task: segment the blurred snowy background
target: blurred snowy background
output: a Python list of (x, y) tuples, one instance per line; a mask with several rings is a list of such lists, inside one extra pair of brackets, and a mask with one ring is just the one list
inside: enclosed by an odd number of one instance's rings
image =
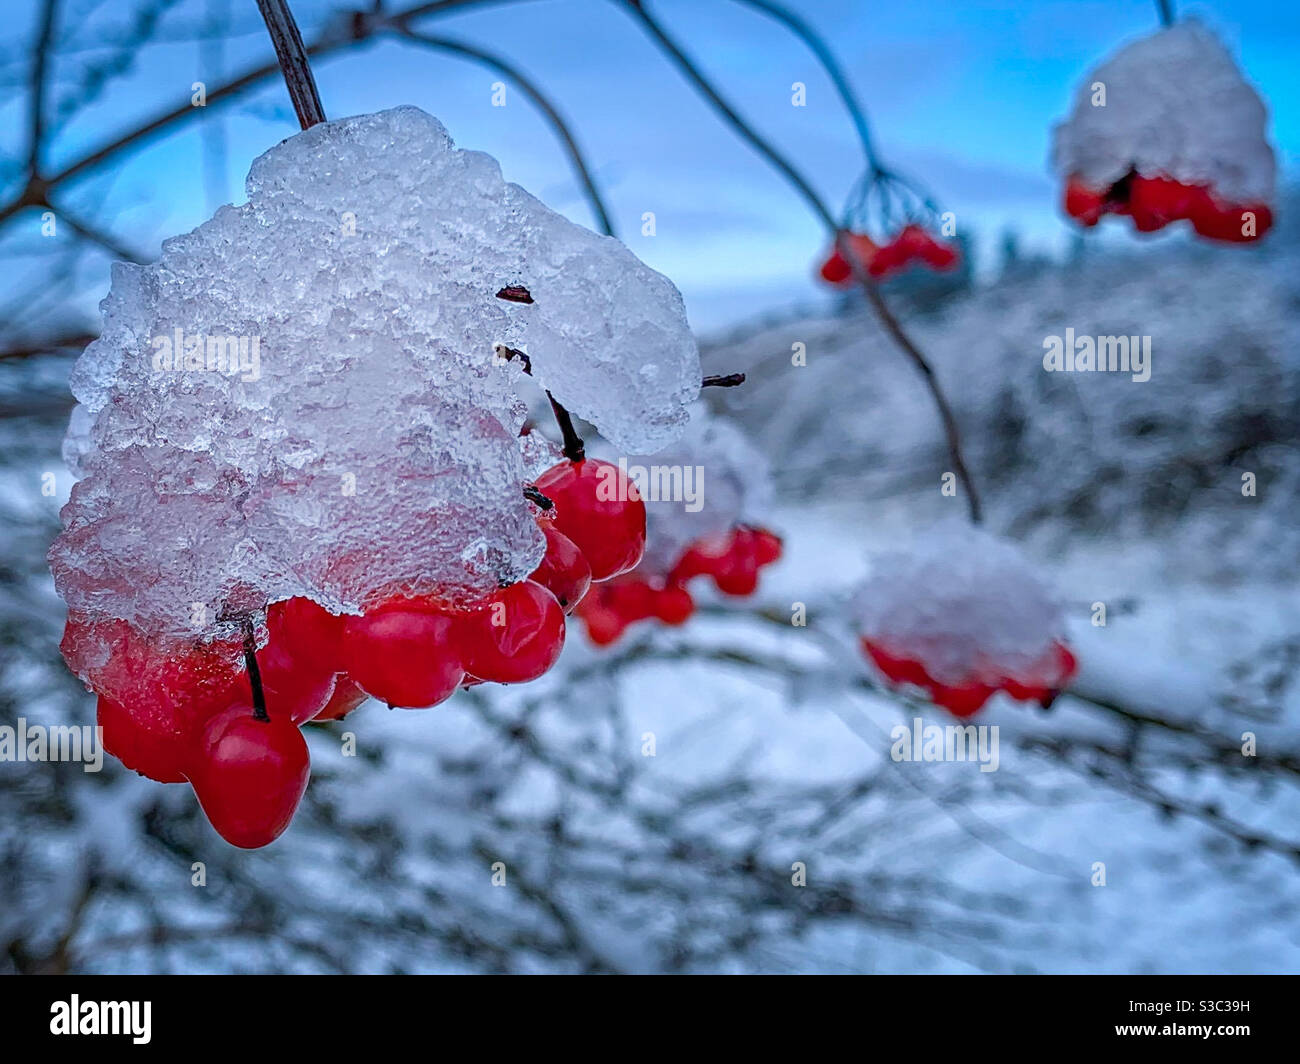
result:
[[(0, 971), (1297, 971), (1300, 957), (1300, 199), (1288, 192), (1276, 231), (1258, 247), (1210, 247), (1174, 234), (1140, 242), (1115, 228), (1078, 238), (1056, 220), (1044, 145), (1077, 77), (1120, 39), (1154, 24), (1147, 4), (1042, 4), (962, 38), (949, 10), (845, 16), (830, 4), (796, 5), (841, 48), (883, 138), (956, 209), (975, 268), (936, 284), (905, 278), (888, 289), (893, 305), (932, 360), (954, 406), (993, 530), (1015, 537), (1057, 582), (1082, 668), (1074, 690), (1046, 713), (996, 698), (976, 722), (1001, 726), (1000, 767), (890, 761), (889, 728), (918, 716), (946, 724), (944, 714), (883, 692), (844, 639), (839, 617), (870, 552), (962, 514), (936, 487), (947, 460), (928, 396), (858, 298), (823, 296), (808, 279), (823, 240), (793, 200), (687, 96), (656, 106), (654, 94), (685, 91), (609, 4), (541, 3), (435, 19), (430, 25), (508, 52), (564, 101), (629, 234), (653, 208), (665, 237), (628, 243), (683, 287), (710, 373), (747, 372), (748, 383), (709, 398), (749, 431), (772, 464), (776, 502), (766, 524), (785, 535), (787, 552), (751, 601), (712, 600), (681, 630), (642, 626), (610, 651), (593, 651), (576, 625), (557, 669), (518, 689), (476, 688), (427, 713), (364, 706), (345, 722), (308, 728), (314, 771), (303, 810), (283, 839), (259, 853), (228, 848), (207, 825), (189, 793), (107, 766), (0, 762)], [(66, 208), (84, 230), (42, 239), (36, 210), (0, 227), (6, 266), (0, 328), (0, 722), (89, 723), (94, 706), (57, 654), (63, 614), (43, 560), (70, 480), (57, 457), (70, 406), (66, 376), (107, 284), (105, 242), (142, 256), (232, 197), (251, 158), (294, 129), (274, 80), (218, 117), (215, 109), (71, 182)], [(139, 3), (131, 11), (69, 0), (61, 20), (51, 172), (185, 98), (198, 69), (236, 73), (269, 54), (251, 5)], [(413, 101), (440, 115), (460, 144), (498, 153), (510, 177), (587, 222), (562, 160), (524, 107), (489, 108), (489, 75), (415, 53), (410, 68), (370, 44), (317, 70), (326, 107), (337, 115)], [(856, 172), (844, 117), (828, 108), (790, 124), (787, 85), (806, 70), (798, 48), (731, 5), (663, 4), (661, 12), (760, 118), (840, 195)], [(1224, 8), (1216, 21), (1271, 104), (1284, 167), (1297, 145), (1295, 75), (1273, 59), (1295, 43), (1295, 12), (1259, 2)], [(1152, 336), (1152, 379), (1042, 372), (1043, 339), (1064, 332)], [(3, 51), (6, 201), (22, 191), (34, 5)], [(945, 78), (922, 92), (909, 68), (942, 27)], [(336, 17), (328, 4), (295, 4), (306, 36)], [(625, 48), (629, 97), (614, 107), (602, 85), (623, 76)], [(789, 626), (793, 602), (807, 604), (808, 628)], [(339, 736), (355, 732), (359, 757), (341, 757)], [(1257, 757), (1241, 757), (1242, 733), (1258, 736)], [(807, 865), (807, 887), (791, 886), (793, 863)], [(1093, 603), (1107, 603), (1107, 626), (1092, 625)], [(507, 864), (507, 886), (491, 885), (495, 861)]]

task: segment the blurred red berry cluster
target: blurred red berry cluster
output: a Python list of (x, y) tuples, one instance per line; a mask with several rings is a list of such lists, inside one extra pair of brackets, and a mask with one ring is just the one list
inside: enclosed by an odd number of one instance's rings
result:
[(723, 534), (699, 539), (687, 548), (666, 575), (658, 576), (632, 571), (593, 590), (576, 611), (593, 643), (603, 646), (617, 641), (631, 624), (654, 618), (670, 626), (682, 625), (694, 612), (694, 600), (686, 586), (694, 577), (707, 576), (723, 594), (738, 597), (752, 595), (757, 589), (760, 569), (777, 561), (782, 553), (782, 539), (767, 530), (739, 524)]
[(933, 703), (943, 707), (957, 717), (968, 717), (980, 710), (994, 693), (1000, 690), (1019, 701), (1036, 701), (1045, 707), (1049, 706), (1077, 670), (1077, 661), (1069, 649), (1059, 641), (1053, 643), (1045, 658), (1017, 676), (993, 663), (980, 668), (975, 675), (953, 682), (943, 682), (933, 677), (923, 662), (892, 650), (879, 642), (864, 638), (860, 639), (863, 651), (890, 682), (899, 685), (911, 685), (925, 690)]
[[(853, 232), (845, 234), (844, 238), (870, 277), (880, 280), (901, 272), (914, 264), (919, 263), (937, 271), (953, 270), (961, 260), (957, 247), (936, 240), (921, 225), (909, 224), (896, 234), (893, 239), (882, 245), (878, 245), (864, 233)], [(852, 265), (836, 245), (820, 268), (820, 277), (835, 286), (846, 287), (853, 283)]]
[(1107, 214), (1130, 217), (1138, 232), (1154, 232), (1178, 221), (1187, 220), (1199, 235), (1217, 241), (1247, 243), (1258, 239), (1272, 227), (1272, 211), (1266, 204), (1239, 204), (1220, 201), (1208, 185), (1185, 184), (1165, 175), (1144, 176), (1134, 172), (1108, 188), (1092, 188), (1075, 175), (1067, 181), (1064, 194), (1064, 208), (1067, 214), (1085, 227), (1095, 226)]

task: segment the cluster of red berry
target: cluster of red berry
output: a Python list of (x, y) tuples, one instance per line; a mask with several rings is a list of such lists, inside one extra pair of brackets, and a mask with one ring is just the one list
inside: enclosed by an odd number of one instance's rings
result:
[[(879, 280), (902, 271), (915, 262), (920, 262), (937, 271), (949, 271), (957, 266), (960, 256), (956, 247), (936, 241), (922, 226), (911, 224), (904, 227), (890, 242), (879, 246), (864, 233), (848, 233), (846, 238), (853, 252), (871, 277)], [(852, 266), (836, 246), (821, 267), (820, 276), (829, 283), (843, 287), (853, 284)]]
[[(1142, 232), (1153, 232), (1180, 220), (1188, 220), (1200, 236), (1219, 241), (1245, 243), (1256, 240), (1272, 227), (1271, 209), (1264, 204), (1246, 205), (1221, 202), (1207, 185), (1185, 184), (1164, 175), (1146, 176), (1133, 172), (1106, 189), (1093, 188), (1074, 175), (1067, 182), (1064, 195), (1064, 208), (1067, 214), (1086, 227), (1093, 227), (1107, 214), (1131, 217), (1135, 230)], [(1253, 216), (1253, 224), (1246, 224), (1247, 214)]]
[(955, 684), (941, 682), (932, 677), (924, 663), (892, 651), (878, 643), (863, 637), (861, 641), (863, 649), (883, 675), (892, 683), (912, 685), (925, 690), (934, 704), (941, 706), (959, 718), (969, 717), (978, 711), (996, 691), (1001, 690), (1019, 701), (1037, 701), (1045, 708), (1051, 704), (1077, 669), (1077, 661), (1069, 649), (1061, 642), (1054, 642), (1041, 665), (1027, 671), (1033, 678), (1007, 676), (1000, 669), (992, 668), (979, 670), (979, 675)]
[(652, 618), (671, 626), (682, 625), (694, 613), (694, 601), (685, 584), (697, 576), (709, 576), (722, 593), (738, 597), (750, 596), (757, 588), (760, 569), (779, 560), (782, 550), (782, 540), (768, 530), (739, 525), (725, 533), (701, 539), (690, 545), (665, 577), (655, 577), (633, 571), (594, 590), (577, 611), (592, 642), (601, 647), (615, 642), (631, 624)]
[(190, 782), (213, 827), (231, 844), (248, 848), (269, 844), (288, 826), (310, 777), (308, 749), (298, 727), (308, 721), (341, 718), (370, 696), (396, 707), (425, 708), (440, 704), (459, 688), (483, 682), (522, 683), (538, 678), (556, 662), (565, 641), (565, 611), (578, 605), (591, 583), (619, 575), (639, 563), (645, 543), (645, 508), (635, 489), (613, 465), (590, 461), (560, 463), (538, 480), (538, 487), (555, 505), (538, 520), (547, 539), (546, 557), (531, 576), (469, 604), (451, 604), (435, 598), (389, 597), (356, 616), (336, 616), (305, 597), (274, 603), (267, 611), (268, 642), (255, 652), (260, 704), (239, 641), (165, 643), (150, 639), (125, 621), (95, 621), (70, 613), (61, 649), (96, 692), (104, 746), (128, 767), (161, 782)]

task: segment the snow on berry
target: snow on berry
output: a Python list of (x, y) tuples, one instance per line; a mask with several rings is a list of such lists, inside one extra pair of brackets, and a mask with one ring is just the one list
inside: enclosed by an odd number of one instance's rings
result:
[(756, 591), (759, 569), (780, 557), (781, 541), (774, 534), (751, 524), (770, 508), (772, 496), (768, 461), (732, 421), (711, 415), (700, 405), (678, 444), (653, 455), (621, 460), (644, 502), (646, 514), (646, 551), (637, 568), (592, 587), (576, 609), (590, 639), (599, 646), (613, 643), (633, 622), (654, 619), (671, 626), (683, 624), (694, 613), (694, 601), (686, 585), (693, 578), (707, 575), (724, 594), (744, 596)]
[(883, 554), (873, 559), (870, 573), (856, 593), (854, 610), (856, 627), (864, 653), (890, 682), (924, 688), (934, 702), (960, 717), (975, 713), (999, 689), (1016, 699), (1049, 704), (1074, 673), (1077, 664), (1064, 642), (1064, 620), (1060, 607), (1035, 570), (1016, 547), (977, 529), (941, 527), (920, 538), (914, 550)]
[(656, 576), (666, 576), (686, 549), (701, 539), (724, 535), (737, 525), (763, 520), (771, 510), (773, 499), (769, 461), (734, 421), (712, 414), (701, 403), (693, 408), (690, 421), (678, 442), (654, 454), (627, 458), (627, 469), (641, 489), (647, 512), (647, 548), (640, 570)]
[(1082, 80), (1069, 117), (1054, 129), (1053, 167), (1065, 183), (1065, 211), (1084, 226), (1095, 225), (1105, 213), (1130, 215), (1138, 231), (1151, 231), (1186, 218), (1203, 237), (1238, 242), (1254, 240), (1271, 226), (1276, 172), (1275, 156), (1266, 136), (1267, 109), (1221, 42), (1198, 20), (1188, 19), (1124, 46)]
[[(697, 353), (677, 290), (618, 243), (566, 221), (502, 176), (489, 155), (455, 149), (439, 122), (413, 107), (317, 125), (270, 150), (251, 166), (246, 205), (223, 208), (198, 230), (167, 241), (156, 265), (115, 265), (101, 336), (80, 358), (72, 375), (75, 408), (64, 455), (80, 479), (63, 514), (65, 530), (50, 553), (58, 590), (71, 606), (94, 616), (126, 619), (145, 631), (192, 635), (196, 622), (302, 595), (337, 612), (357, 612), (379, 593), (479, 596), (529, 574), (541, 558), (543, 538), (520, 491), (525, 475), (518, 439), (524, 409), (515, 391), (535, 386), (492, 353), (494, 340), (527, 345), (536, 381), (623, 448), (658, 447), (678, 434), (701, 381)], [(532, 293), (528, 306), (496, 297), (512, 284)]]

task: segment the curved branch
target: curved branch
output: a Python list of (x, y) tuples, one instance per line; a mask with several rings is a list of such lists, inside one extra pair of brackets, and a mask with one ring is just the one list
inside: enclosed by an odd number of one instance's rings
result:
[(583, 188), (601, 230), (606, 235), (615, 236), (616, 232), (602, 196), (583, 155), (569, 126), (557, 109), (531, 79), (510, 63), (494, 54), (456, 40), (437, 37), (406, 28), (399, 28), (396, 32), (398, 36), (434, 49), (466, 57), (492, 69), (513, 82), (532, 101), (548, 120), (564, 148), (579, 181)]
[[(52, 176), (35, 177), (17, 197), (0, 207), (0, 225), (27, 207), (35, 204), (50, 190), (102, 163), (134, 144), (147, 141), (193, 113), (195, 108), (187, 103), (163, 113), (81, 157)], [(405, 28), (415, 19), (456, 9), (501, 2), (505, 0), (433, 0), (390, 15), (359, 13), (345, 33), (336, 26), (323, 32), (312, 45), (304, 47), (308, 57), (318, 57), (353, 46), (385, 30)], [(271, 62), (254, 67), (206, 95), (207, 106), (226, 102), (244, 93), (265, 79), (282, 71), (278, 62)]]
[(806, 22), (784, 7), (769, 0), (734, 0), (764, 14), (787, 27), (814, 53), (835, 88), (853, 123), (859, 138), (868, 167), (877, 174), (882, 171), (875, 149), (866, 115), (843, 70), (825, 42)]
[(118, 258), (130, 262), (140, 264), (148, 260), (142, 255), (133, 251), (110, 234), (54, 205), (47, 205), (51, 211), (80, 237), (103, 248)]
[(34, 178), (38, 172), (44, 131), (44, 112), (47, 84), (47, 69), (51, 47), (57, 7), (57, 0), (45, 0), (35, 48), (36, 53), (31, 75), (29, 110), (29, 137), (27, 171), (30, 178)]
[(982, 508), (978, 494), (963, 455), (959, 431), (952, 410), (928, 360), (908, 335), (886, 304), (876, 285), (827, 206), (805, 178), (771, 143), (753, 129), (719, 93), (695, 64), (637, 0), (623, 0), (623, 6), (631, 13), (694, 86), (727, 120), (739, 136), (787, 178), (831, 234), (840, 253), (849, 264), (868, 301), (891, 337), (921, 373), (942, 422), (951, 461), (965, 492), (971, 521), (977, 524), (982, 521)]

